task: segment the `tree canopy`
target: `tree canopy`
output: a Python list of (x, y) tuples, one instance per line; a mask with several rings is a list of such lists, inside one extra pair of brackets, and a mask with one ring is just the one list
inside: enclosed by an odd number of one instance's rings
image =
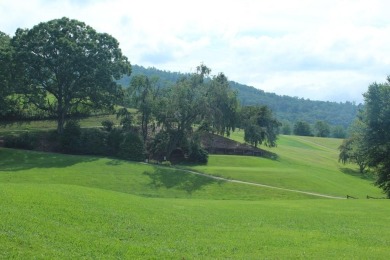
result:
[(12, 109), (13, 104), (11, 94), (12, 94), (12, 90), (11, 86), (12, 82), (12, 69), (13, 65), (12, 58), (13, 53), (11, 43), (10, 45), (11, 39), (9, 36), (4, 33), (0, 31), (0, 115), (5, 115), (10, 113), (10, 109)]
[(57, 117), (58, 125), (57, 130), (61, 133), (67, 116), (78, 111), (84, 107), (96, 109), (110, 108), (121, 94), (121, 89), (114, 80), (119, 79), (125, 74), (129, 75), (131, 71), (130, 63), (120, 50), (118, 40), (105, 33), (99, 33), (89, 26), (82, 22), (65, 18), (61, 18), (38, 24), (31, 29), (18, 29), (12, 40), (15, 51), (15, 59), (17, 63), (23, 70), (23, 91), (30, 102), (40, 109), (47, 111)]

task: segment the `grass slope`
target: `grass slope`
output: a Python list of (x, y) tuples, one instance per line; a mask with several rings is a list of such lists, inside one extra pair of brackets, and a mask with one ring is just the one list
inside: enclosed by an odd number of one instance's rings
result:
[[(0, 258), (39, 259), (67, 258), (102, 259), (140, 259), (225, 259), (292, 258), (327, 259), (331, 258), (364, 259), (387, 259), (390, 245), (390, 230), (387, 226), (390, 220), (389, 200), (331, 200), (290, 192), (219, 181), (169, 168), (164, 168), (107, 158), (41, 153), (0, 148)], [(361, 196), (365, 194), (383, 196), (370, 180), (356, 174), (354, 168), (347, 168), (337, 163), (337, 147), (339, 140), (282, 136), (278, 148), (271, 150), (280, 156), (276, 161), (255, 157), (233, 156), (210, 156), (209, 167), (193, 166), (194, 169), (237, 179), (344, 196), (346, 192)], [(235, 133), (234, 138), (240, 138), (240, 133)]]
[[(215, 155), (211, 156), (208, 166), (195, 166), (191, 169), (223, 177), (259, 183), (286, 188), (346, 197), (344, 196), (348, 195), (364, 199), (367, 195), (375, 197), (384, 197), (382, 191), (373, 185), (374, 179), (358, 173), (356, 166), (352, 165), (345, 165), (338, 163), (338, 152), (337, 147), (341, 144), (341, 139), (289, 136), (281, 136), (277, 148), (265, 148), (279, 155), (278, 160), (273, 160), (255, 157), (235, 156)], [(232, 138), (238, 141), (243, 141), (243, 132), (234, 132)]]
[(1, 207), (0, 222), (0, 258), (47, 258), (128, 259), (150, 258), (159, 259), (221, 259), (296, 258), (327, 259), (331, 258), (364, 259), (387, 259), (390, 245), (390, 231), (388, 227), (390, 208), (387, 200), (308, 200), (286, 201), (227, 201), (143, 198), (124, 193), (71, 185), (41, 184), (0, 184), (0, 203)]
[(69, 184), (115, 191), (147, 197), (174, 198), (232, 199), (247, 200), (272, 199), (291, 199), (314, 198), (311, 196), (283, 191), (277, 191), (270, 189), (219, 181), (209, 178), (188, 173), (170, 168), (158, 167), (114, 159), (85, 156), (78, 156), (11, 150), (13, 149), (0, 149), (0, 183), (24, 183), (47, 184)]

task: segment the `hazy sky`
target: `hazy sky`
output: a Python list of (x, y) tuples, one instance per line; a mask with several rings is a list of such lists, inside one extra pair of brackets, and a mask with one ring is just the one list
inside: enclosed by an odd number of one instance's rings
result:
[(129, 0), (0, 0), (0, 30), (13, 36), (17, 28), (31, 28), (40, 22), (63, 17), (67, 17), (85, 22), (100, 32), (106, 32), (118, 39), (123, 52), (133, 64), (173, 71), (192, 72), (202, 62), (212, 69), (212, 75), (222, 71), (232, 80), (278, 94), (308, 98), (313, 100), (350, 101), (362, 102), (362, 94), (372, 82), (384, 82), (390, 73), (390, 1), (386, 0), (253, 0), (212, 0), (182, 1), (166, 0), (162, 1), (142, 0), (135, 1)]

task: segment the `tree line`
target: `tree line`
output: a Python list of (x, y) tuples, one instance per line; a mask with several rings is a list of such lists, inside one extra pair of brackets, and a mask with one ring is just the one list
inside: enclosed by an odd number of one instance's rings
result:
[[(154, 156), (163, 156), (169, 158), (174, 150), (179, 148), (193, 161), (207, 161), (207, 153), (202, 149), (200, 141), (202, 131), (228, 135), (238, 126), (244, 128), (246, 141), (256, 146), (260, 144), (275, 146), (280, 123), (274, 117), (271, 110), (264, 106), (256, 106), (249, 108), (242, 108), (239, 104), (236, 92), (231, 89), (227, 78), (222, 72), (212, 76), (210, 68), (203, 64), (197, 67), (196, 72), (183, 75), (168, 87), (161, 88), (161, 81), (155, 78), (139, 75), (132, 78), (126, 90), (117, 82), (125, 75), (130, 76), (132, 67), (126, 56), (122, 54), (118, 41), (107, 33), (99, 33), (85, 23), (64, 17), (39, 24), (30, 29), (18, 29), (12, 38), (4, 33), (0, 33), (1, 76), (0, 80), (0, 117), (2, 121), (36, 117), (48, 117), (55, 118), (57, 122), (57, 132), (64, 150), (76, 152), (100, 151), (102, 146), (107, 150), (117, 149), (123, 151), (137, 147), (137, 152), (143, 154), (148, 153)], [(112, 122), (103, 122), (104, 132), (83, 134), (79, 126), (72, 119), (81, 114), (87, 115), (95, 111), (115, 112), (121, 120), (120, 128), (115, 127)], [(99, 139), (104, 141), (100, 148), (93, 145)], [(138, 109), (135, 115), (129, 112), (130, 107)], [(143, 156), (135, 156), (134, 158), (141, 159)], [(91, 136), (96, 137), (92, 143)]]
[[(337, 134), (333, 135), (334, 132), (339, 132), (342, 128), (345, 132), (352, 123), (361, 105), (357, 105), (352, 102), (339, 103), (326, 101), (317, 101), (295, 97), (277, 95), (273, 93), (269, 93), (259, 89), (229, 80), (229, 84), (232, 89), (237, 92), (237, 98), (242, 106), (248, 106), (265, 105), (273, 111), (277, 119), (285, 124), (289, 124), (292, 130), (294, 124), (299, 121), (307, 122), (311, 126), (313, 135), (316, 135), (314, 127), (317, 121), (322, 121), (329, 124), (331, 132), (329, 136), (337, 138)], [(157, 77), (161, 80), (159, 83), (162, 88), (171, 86), (182, 76), (187, 74), (161, 70), (151, 67), (147, 68), (137, 65), (132, 65), (132, 74), (117, 81), (125, 87), (129, 85), (131, 78), (137, 75), (145, 75), (150, 78)]]

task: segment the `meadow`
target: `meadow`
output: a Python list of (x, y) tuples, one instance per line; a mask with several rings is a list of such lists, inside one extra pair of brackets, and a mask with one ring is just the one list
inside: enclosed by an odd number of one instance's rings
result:
[[(189, 173), (178, 168), (164, 167), (100, 157), (67, 155), (0, 148), (0, 258), (35, 258), (50, 259), (55, 258), (116, 259), (278, 259), (290, 258), (331, 259), (388, 259), (390, 244), (390, 213), (389, 200), (365, 199), (366, 195), (383, 198), (381, 190), (374, 186), (372, 176), (359, 174), (355, 165), (342, 165), (337, 162), (337, 148), (342, 140), (291, 136), (281, 136), (277, 147), (270, 150), (279, 156), (274, 160), (256, 157), (211, 155), (208, 166), (179, 166), (184, 168), (226, 178), (246, 181), (279, 187), (344, 197), (348, 194), (360, 199), (326, 199), (310, 195), (214, 179)], [(242, 133), (236, 131), (231, 138), (240, 140)]]

